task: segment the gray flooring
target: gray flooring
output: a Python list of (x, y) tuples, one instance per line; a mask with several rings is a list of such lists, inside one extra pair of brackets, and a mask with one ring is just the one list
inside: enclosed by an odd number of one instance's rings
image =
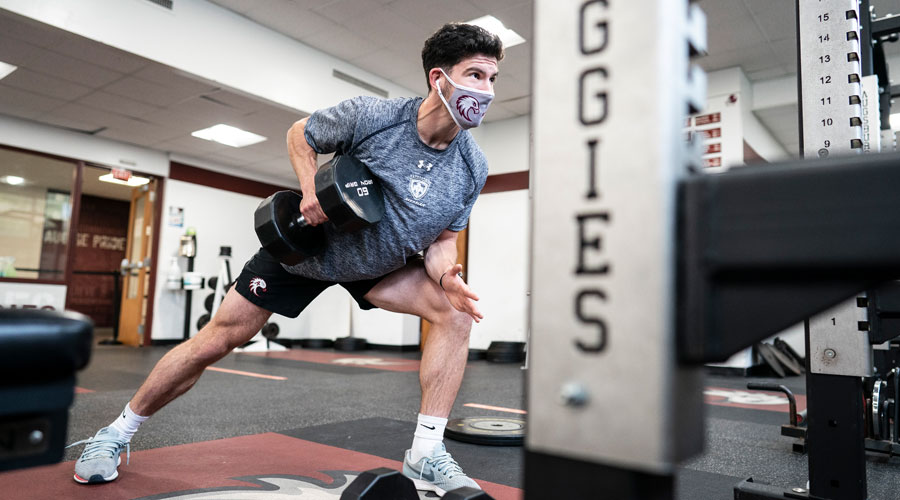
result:
[[(165, 408), (143, 425), (131, 444), (137, 450), (266, 432), (279, 432), (378, 455), (397, 460), (410, 441), (419, 401), (417, 372), (393, 372), (359, 368), (332, 369), (324, 365), (233, 354), (214, 365), (218, 367), (286, 377), (282, 382), (218, 372), (206, 372), (192, 391)], [(778, 426), (788, 418), (780, 413), (707, 406), (705, 453), (682, 464), (678, 480), (678, 499), (733, 499), (730, 486), (746, 477), (783, 486), (804, 486), (806, 479), (806, 456), (791, 453), (791, 440), (780, 436)], [(85, 438), (114, 419), (156, 362), (170, 347), (144, 347), (96, 346), (90, 366), (78, 375), (77, 386), (94, 391), (77, 395), (70, 413), (69, 442)], [(479, 361), (470, 362), (451, 418), (489, 414), (510, 416), (466, 407), (465, 402), (513, 408), (524, 408), (524, 373), (517, 364), (495, 364)], [(521, 488), (522, 448), (476, 446), (448, 441), (449, 448), (472, 476)], [(870, 500), (892, 500), (900, 497), (900, 459), (872, 459), (868, 463)], [(744, 388), (748, 379), (717, 377), (706, 380), (709, 386)], [(785, 379), (796, 392), (803, 394), (803, 378)], [(401, 354), (367, 351), (366, 355), (397, 356)], [(77, 459), (78, 450), (68, 450), (66, 460)], [(415, 359), (418, 353), (406, 353), (401, 356)]]

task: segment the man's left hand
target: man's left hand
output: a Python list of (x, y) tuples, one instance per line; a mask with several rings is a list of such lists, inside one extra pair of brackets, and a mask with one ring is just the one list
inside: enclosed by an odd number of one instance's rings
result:
[(462, 271), (462, 264), (456, 264), (445, 272), (441, 281), (441, 285), (448, 299), (453, 307), (457, 310), (468, 314), (473, 318), (475, 322), (480, 322), (483, 316), (477, 307), (475, 303), (479, 298), (462, 279), (458, 274)]

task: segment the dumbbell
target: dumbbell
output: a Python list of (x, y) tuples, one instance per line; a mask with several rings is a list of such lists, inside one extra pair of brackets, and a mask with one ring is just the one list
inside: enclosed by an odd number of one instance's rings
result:
[[(383, 193), (377, 180), (363, 163), (349, 156), (337, 156), (317, 170), (314, 178), (317, 198), (323, 211), (335, 228), (344, 232), (356, 231), (379, 221), (384, 213)], [(264, 249), (281, 262), (288, 265), (294, 265), (307, 258), (321, 253), (327, 247), (324, 225), (310, 226), (300, 212), (301, 194), (291, 191), (279, 191), (264, 200), (255, 211), (254, 218), (256, 233)]]

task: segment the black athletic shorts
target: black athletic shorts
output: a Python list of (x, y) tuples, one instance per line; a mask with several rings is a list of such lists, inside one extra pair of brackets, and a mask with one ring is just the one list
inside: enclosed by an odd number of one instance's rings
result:
[(294, 318), (323, 291), (333, 285), (338, 284), (347, 290), (363, 310), (376, 308), (373, 304), (364, 299), (364, 295), (385, 277), (341, 283), (311, 279), (292, 274), (286, 271), (278, 261), (262, 247), (244, 266), (236, 281), (236, 291), (254, 304), (274, 313)]

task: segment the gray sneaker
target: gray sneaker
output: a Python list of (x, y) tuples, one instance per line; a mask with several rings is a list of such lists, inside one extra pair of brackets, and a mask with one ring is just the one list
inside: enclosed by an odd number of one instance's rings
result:
[(414, 464), (411, 461), (411, 451), (407, 450), (404, 457), (403, 470), (404, 475), (412, 479), (416, 486), (417, 490), (433, 491), (442, 497), (446, 492), (466, 486), (481, 490), (479, 485), (465, 474), (457, 463), (446, 450), (444, 443), (438, 443), (430, 457), (424, 457)]
[(122, 450), (126, 448), (126, 465), (130, 460), (130, 443), (122, 439), (118, 431), (112, 427), (103, 427), (91, 438), (74, 443), (67, 447), (75, 446), (86, 442), (85, 448), (76, 463), (75, 468), (74, 480), (79, 483), (86, 484), (104, 483), (115, 480), (118, 476), (117, 468), (121, 461), (120, 454)]

